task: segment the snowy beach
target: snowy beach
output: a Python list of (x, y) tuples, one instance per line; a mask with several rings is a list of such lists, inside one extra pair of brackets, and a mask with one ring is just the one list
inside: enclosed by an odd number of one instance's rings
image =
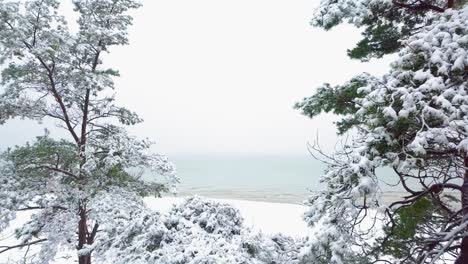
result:
[[(167, 198), (180, 198), (198, 195), (215, 199), (224, 200), (234, 200), (273, 203), (303, 205), (309, 196), (318, 194), (318, 191), (306, 191), (308, 190), (294, 192), (280, 191), (275, 192), (270, 190), (239, 189), (237, 190), (223, 190), (198, 188), (191, 190), (182, 190), (175, 196), (164, 196)], [(383, 204), (389, 204), (405, 196), (405, 193), (401, 192), (383, 192), (382, 197)]]

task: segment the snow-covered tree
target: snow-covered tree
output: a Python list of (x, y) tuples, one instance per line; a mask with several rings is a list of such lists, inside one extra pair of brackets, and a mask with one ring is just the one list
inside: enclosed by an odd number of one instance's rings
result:
[(399, 50), (402, 46), (401, 40), (416, 33), (425, 25), (431, 21), (427, 14), (444, 12), (448, 8), (459, 7), (463, 5), (466, 0), (363, 0), (352, 1), (348, 0), (330, 0), (328, 1), (321, 1), (320, 5), (312, 21), (312, 25), (321, 27), (328, 30), (341, 23), (346, 22), (363, 29), (363, 39), (357, 43), (356, 47), (348, 51), (348, 55), (352, 58), (356, 59), (367, 60), (374, 57), (381, 57), (386, 54), (393, 53)]
[[(468, 9), (462, 1), (450, 1), (323, 0), (314, 20), (315, 25), (330, 28), (344, 20), (364, 29), (364, 40), (350, 53), (351, 57), (364, 59), (398, 51), (398, 58), (393, 64), (388, 74), (377, 78), (364, 73), (339, 86), (324, 85), (312, 96), (295, 105), (311, 118), (323, 112), (332, 112), (343, 117), (338, 123), (339, 133), (345, 133), (353, 129), (354, 138), (335, 154), (326, 156), (328, 168), (322, 180), (326, 186), (325, 190), (310, 198), (310, 207), (305, 217), (306, 221), (315, 228), (315, 233), (301, 253), (302, 260), (307, 263), (454, 263), (468, 263), (468, 23)], [(389, 204), (382, 204), (382, 181), (378, 176), (378, 167), (391, 167), (395, 173), (396, 189), (406, 191), (406, 195)]]
[[(151, 141), (139, 140), (127, 133), (124, 126), (136, 124), (142, 121), (134, 112), (115, 104), (113, 78), (119, 75), (117, 70), (104, 67), (102, 58), (114, 46), (128, 44), (127, 29), (131, 24), (133, 18), (127, 13), (141, 5), (132, 0), (73, 0), (74, 10), (78, 16), (76, 32), (69, 30), (66, 19), (58, 13), (60, 1), (53, 0), (8, 1), (0, 0), (0, 61), (2, 65), (0, 104), (0, 124), (12, 118), (26, 118), (40, 121), (46, 119), (52, 120), (70, 136), (65, 139), (53, 139), (48, 133), (29, 144), (11, 149), (2, 154), (0, 170), (0, 231), (7, 227), (18, 211), (33, 210), (32, 217), (26, 224), (18, 229), (16, 234), (21, 244), (0, 247), (0, 252), (23, 246), (41, 245), (38, 263), (49, 263), (59, 248), (77, 251), (79, 264), (91, 264), (91, 254), (98, 249), (111, 228), (110, 223), (119, 221), (119, 212), (129, 211), (132, 204), (126, 201), (130, 194), (149, 195), (167, 191), (177, 181), (174, 168), (165, 156), (154, 154), (150, 151)], [(143, 181), (138, 169), (152, 170), (155, 176), (167, 177), (166, 181)]]

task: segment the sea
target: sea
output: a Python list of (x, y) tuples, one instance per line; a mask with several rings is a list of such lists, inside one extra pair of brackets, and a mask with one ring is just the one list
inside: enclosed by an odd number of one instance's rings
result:
[[(325, 187), (319, 182), (326, 168), (325, 164), (309, 155), (298, 156), (246, 155), (223, 155), (183, 155), (170, 157), (172, 161), (176, 166), (180, 182), (176, 196), (189, 196), (196, 195), (214, 198), (219, 198), (288, 203), (302, 204), (310, 195), (319, 191)], [(395, 177), (388, 168), (379, 174), (386, 178), (384, 182), (391, 185), (395, 183)], [(401, 190), (387, 189), (386, 196), (398, 195)], [(174, 194), (165, 194), (169, 196)]]

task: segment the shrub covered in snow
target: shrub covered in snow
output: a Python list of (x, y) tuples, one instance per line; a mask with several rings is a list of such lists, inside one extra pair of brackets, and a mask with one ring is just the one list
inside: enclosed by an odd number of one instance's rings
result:
[(199, 225), (202, 229), (208, 233), (219, 234), (226, 236), (239, 235), (241, 231), (241, 225), (243, 224), (243, 220), (238, 210), (227, 204), (217, 203), (197, 197), (193, 197), (188, 199), (181, 205), (177, 207), (174, 207), (170, 213), (170, 219), (167, 219), (166, 224), (169, 228), (176, 228), (182, 218), (195, 224)]
[(117, 264), (123, 263), (144, 264), (148, 263), (187, 264), (250, 263), (254, 264), (265, 263), (295, 263), (298, 250), (302, 242), (281, 235), (269, 236), (254, 233), (249, 229), (243, 226), (243, 221), (238, 210), (226, 204), (206, 200), (199, 197), (194, 197), (186, 200), (181, 204), (172, 208), (165, 216), (148, 209), (139, 211), (126, 226), (122, 226), (110, 241), (105, 249), (95, 254), (101, 262)]

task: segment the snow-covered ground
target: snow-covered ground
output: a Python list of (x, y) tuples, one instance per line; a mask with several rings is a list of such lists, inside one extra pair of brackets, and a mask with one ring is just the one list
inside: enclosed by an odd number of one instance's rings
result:
[[(307, 207), (296, 204), (276, 203), (253, 201), (229, 199), (205, 198), (207, 199), (223, 203), (227, 203), (240, 210), (241, 214), (245, 221), (244, 226), (251, 227), (253, 231), (269, 234), (273, 234), (280, 233), (295, 237), (304, 237), (308, 235), (310, 230), (302, 219), (302, 215)], [(147, 197), (144, 200), (148, 207), (156, 211), (164, 213), (170, 210), (172, 206), (177, 205), (183, 202), (185, 198), (181, 197), (165, 197), (161, 198)], [(14, 239), (14, 229), (25, 222), (29, 219), (30, 214), (25, 212), (19, 214), (13, 226), (11, 226), (0, 235), (0, 246), (18, 244)], [(14, 263), (24, 255), (26, 249), (13, 250), (0, 254), (0, 264)], [(55, 264), (69, 263), (70, 259), (66, 260), (56, 260)]]
[[(268, 234), (282, 233), (283, 234), (295, 237), (302, 237), (306, 236), (310, 230), (304, 221), (302, 216), (306, 208), (305, 206), (296, 204), (276, 203), (228, 199), (206, 198), (211, 200), (223, 203), (227, 203), (240, 210), (241, 213), (245, 221), (245, 226), (250, 227), (254, 230)], [(174, 205), (180, 204), (185, 199), (180, 197), (165, 197), (161, 198), (145, 198), (146, 204), (152, 209), (162, 213), (166, 212)]]

